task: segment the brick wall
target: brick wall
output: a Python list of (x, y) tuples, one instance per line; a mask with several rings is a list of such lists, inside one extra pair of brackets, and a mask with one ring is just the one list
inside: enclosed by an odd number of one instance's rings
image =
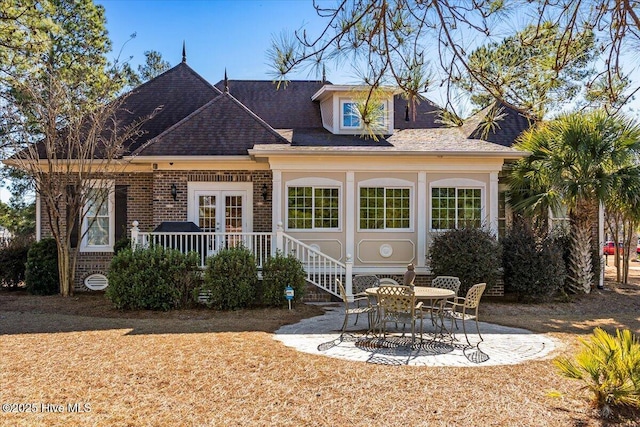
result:
[[(187, 209), (188, 199), (187, 186), (188, 182), (251, 182), (253, 186), (253, 231), (262, 232), (272, 230), (271, 219), (272, 215), (271, 208), (271, 191), (272, 175), (271, 171), (167, 171), (163, 170), (153, 172), (153, 205), (152, 210), (153, 224), (148, 228), (139, 227), (141, 231), (150, 231), (164, 221), (185, 221), (187, 217)], [(171, 193), (171, 185), (176, 185), (177, 194), (175, 202)], [(263, 201), (263, 185), (267, 185), (267, 201)]]
[[(130, 237), (131, 222), (137, 220), (141, 227), (152, 227), (152, 206), (153, 176), (151, 173), (124, 173), (116, 176), (115, 181), (115, 185), (127, 185), (127, 237)], [(75, 286), (77, 290), (87, 290), (83, 283), (85, 278), (90, 275), (96, 273), (106, 274), (113, 255), (111, 252), (80, 252), (76, 269), (76, 275)]]

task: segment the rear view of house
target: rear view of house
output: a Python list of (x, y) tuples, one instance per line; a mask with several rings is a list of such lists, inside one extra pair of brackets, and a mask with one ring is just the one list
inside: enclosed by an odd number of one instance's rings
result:
[[(517, 135), (529, 125), (528, 120), (510, 107), (502, 106), (503, 119), (497, 129), (481, 138), (480, 128), (486, 110), (477, 114), (460, 127), (445, 127), (438, 121), (440, 108), (425, 99), (412, 106), (392, 88), (382, 88), (376, 118), (377, 136), (364, 139), (362, 119), (356, 107), (363, 88), (320, 81), (292, 81), (280, 87), (270, 81), (223, 80), (212, 86), (184, 62), (130, 92), (119, 119), (126, 124), (159, 109), (143, 126), (143, 134), (130, 143), (122, 159), (126, 166), (114, 178), (97, 183), (112, 190), (104, 208), (86, 217), (78, 234), (81, 253), (77, 273), (77, 288), (86, 286), (86, 277), (107, 271), (116, 241), (129, 235), (139, 242), (161, 241), (172, 246), (201, 252), (202, 260), (220, 248), (242, 241), (262, 258), (278, 248), (301, 258), (310, 274), (310, 281), (330, 293), (336, 293), (331, 280), (322, 279), (326, 271), (345, 276), (361, 273), (401, 276), (409, 263), (413, 263), (419, 279), (429, 274), (428, 251), (435, 234), (464, 225), (487, 227), (497, 235), (504, 226), (505, 211), (500, 178), (505, 164), (526, 154), (511, 147)], [(47, 236), (47, 223), (40, 213), (37, 226), (40, 236)]]

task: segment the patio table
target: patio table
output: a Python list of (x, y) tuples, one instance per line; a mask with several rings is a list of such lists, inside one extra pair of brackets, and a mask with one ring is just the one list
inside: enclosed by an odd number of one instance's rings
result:
[[(414, 292), (416, 300), (428, 300), (432, 301), (432, 306), (439, 300), (444, 300), (455, 297), (456, 293), (452, 290), (432, 287), (416, 286), (414, 288)], [(371, 288), (367, 288), (364, 292), (371, 297), (377, 297), (378, 286)], [(440, 324), (435, 326), (440, 326), (441, 332), (445, 330), (444, 324), (444, 320), (441, 315), (439, 316)]]

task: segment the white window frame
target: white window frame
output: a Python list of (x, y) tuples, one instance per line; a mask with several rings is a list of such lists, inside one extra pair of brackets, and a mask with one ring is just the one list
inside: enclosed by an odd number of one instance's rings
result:
[[(342, 130), (361, 130), (364, 128), (360, 114), (356, 112), (358, 116), (359, 124), (358, 126), (349, 126), (345, 125), (344, 120), (345, 117), (344, 112), (344, 104), (357, 104), (357, 102), (350, 98), (341, 98), (339, 102), (339, 128)], [(384, 131), (385, 134), (388, 130), (389, 116), (389, 105), (387, 100), (380, 102), (383, 109), (382, 123), (379, 124), (380, 129)]]
[(358, 120), (359, 124), (357, 126), (353, 126), (345, 125), (345, 116), (344, 109), (346, 104), (350, 104), (354, 105), (358, 103), (351, 99), (341, 99), (340, 102), (339, 121), (340, 119), (339, 125), (340, 129), (351, 130), (357, 130), (362, 129), (362, 119), (355, 108), (354, 114), (358, 115)]
[[(342, 230), (343, 216), (343, 202), (342, 198), (343, 190), (343, 183), (339, 181), (327, 178), (310, 178), (302, 178), (291, 180), (286, 182), (284, 195), (285, 201), (285, 230), (295, 232), (339, 232)], [(338, 192), (338, 227), (332, 228), (317, 228), (314, 226), (315, 220), (315, 216), (312, 221), (312, 228), (289, 228), (289, 187), (310, 187), (314, 190), (317, 188), (337, 188)], [(314, 203), (312, 207), (312, 211), (315, 212), (315, 190), (313, 193)]]
[[(455, 188), (457, 197), (458, 190), (467, 189), (480, 189), (480, 201), (481, 205), (480, 210), (481, 222), (481, 226), (486, 224), (487, 220), (486, 215), (486, 207), (487, 203), (486, 196), (486, 183), (482, 181), (466, 178), (449, 178), (436, 181), (430, 183), (428, 191), (428, 227), (431, 232), (445, 232), (451, 229), (436, 229), (432, 227), (433, 223), (433, 201), (432, 192), (433, 188)], [(456, 211), (456, 222), (455, 226), (458, 227), (458, 216)]]
[(88, 244), (88, 236), (89, 218), (87, 214), (89, 207), (87, 204), (88, 200), (85, 200), (85, 204), (82, 209), (82, 221), (80, 229), (81, 234), (80, 247), (80, 252), (113, 252), (113, 249), (115, 237), (115, 184), (113, 180), (97, 180), (92, 182), (88, 189), (99, 188), (108, 188), (107, 202), (107, 209), (109, 221), (108, 244), (104, 245), (92, 245)]
[[(396, 232), (413, 232), (414, 230), (415, 205), (414, 200), (415, 196), (415, 184), (414, 182), (397, 178), (375, 178), (373, 179), (365, 180), (358, 183), (357, 194), (357, 232), (387, 233)], [(374, 229), (362, 228), (360, 219), (361, 207), (361, 203), (360, 192), (361, 188), (384, 188), (386, 193), (386, 189), (409, 189), (409, 228), (390, 228)]]

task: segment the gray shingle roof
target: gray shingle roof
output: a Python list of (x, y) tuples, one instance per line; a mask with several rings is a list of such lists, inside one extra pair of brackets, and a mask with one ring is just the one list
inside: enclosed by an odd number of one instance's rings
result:
[[(243, 80), (228, 80), (229, 92), (239, 101), (275, 129), (302, 128), (322, 128), (322, 123), (319, 103), (311, 101), (311, 96), (324, 85), (321, 81), (289, 81), (285, 88), (284, 82), (278, 89), (276, 83), (269, 81)], [(220, 81), (215, 85), (219, 90), (224, 90), (224, 81)]]
[(140, 148), (135, 154), (141, 156), (177, 156), (181, 155), (192, 156), (247, 155), (247, 150), (252, 148), (256, 144), (280, 144), (288, 142), (262, 120), (250, 111), (236, 99), (228, 93), (223, 93), (181, 121)]
[[(523, 153), (513, 148), (482, 140), (469, 138), (461, 128), (420, 129), (408, 129), (398, 130), (392, 135), (375, 141), (371, 139), (363, 140), (357, 136), (333, 135), (326, 131), (324, 135), (319, 130), (293, 130), (279, 131), (284, 137), (297, 143), (282, 145), (272, 145), (268, 146), (256, 145), (252, 151), (253, 154), (275, 151), (280, 152), (285, 151), (297, 153), (311, 152), (334, 153), (420, 153), (425, 154), (429, 153), (438, 154), (502, 155), (511, 158), (521, 157)], [(307, 137), (309, 142), (303, 143)]]
[[(509, 147), (513, 145), (515, 141), (520, 134), (531, 126), (533, 120), (514, 108), (504, 103), (497, 103), (480, 111), (466, 120), (465, 124), (462, 128), (467, 134), (469, 138), (479, 139)], [(488, 114), (493, 114), (491, 110), (494, 110), (500, 118), (495, 121), (495, 126), (487, 132), (483, 130), (482, 122)]]
[(156, 108), (161, 108), (152, 118), (143, 123), (141, 130), (143, 134), (129, 144), (129, 152), (133, 152), (147, 141), (157, 136), (195, 111), (222, 93), (194, 71), (185, 63), (181, 63), (162, 74), (136, 88), (129, 93), (119, 114), (119, 121), (121, 125), (127, 125), (138, 119), (150, 115)]

